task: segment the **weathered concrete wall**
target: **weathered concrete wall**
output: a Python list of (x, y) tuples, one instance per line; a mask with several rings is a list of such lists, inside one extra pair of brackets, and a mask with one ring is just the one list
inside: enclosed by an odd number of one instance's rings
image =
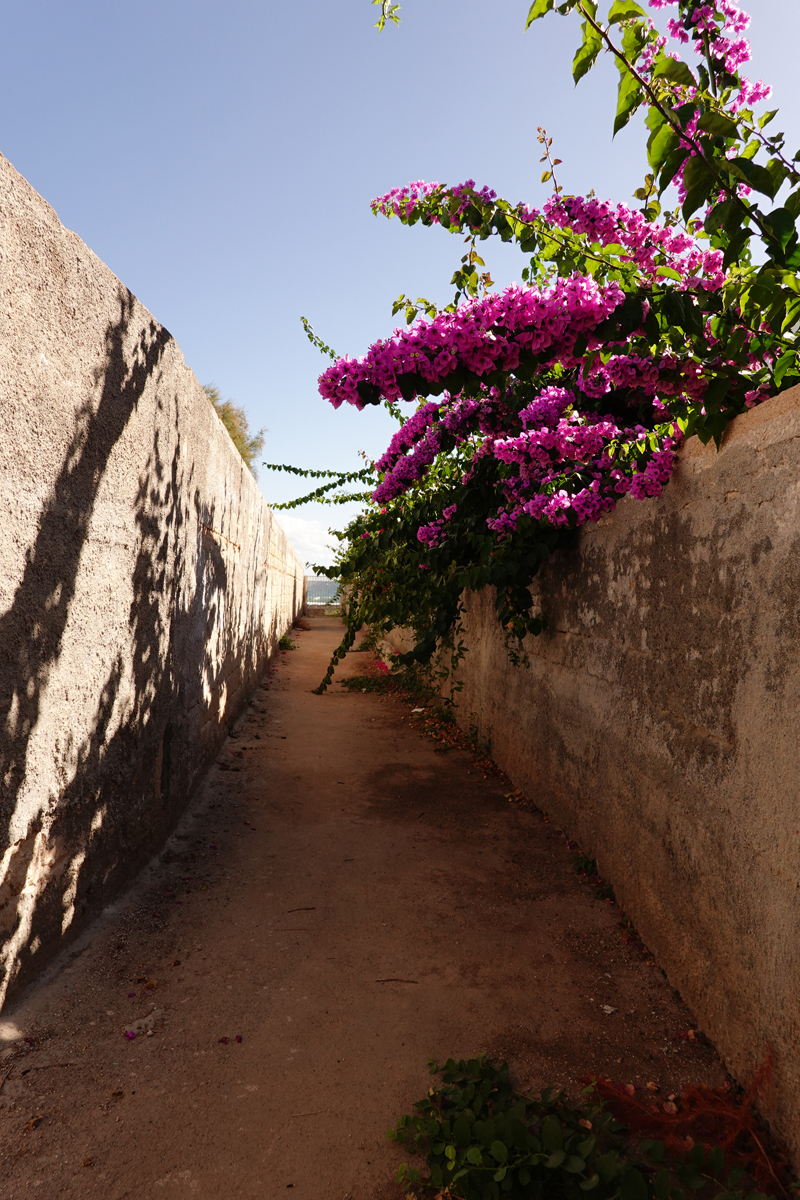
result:
[(693, 440), (684, 449), (677, 472), (659, 501), (624, 501), (612, 515), (581, 533), (578, 551), (556, 555), (534, 587), (551, 625), (542, 637), (527, 639), (530, 669), (510, 667), (489, 594), (467, 596), (466, 633), (470, 648), (460, 673), (465, 687), (458, 700), (463, 720), (475, 719), (497, 762), (597, 860), (646, 941), (741, 1081), (773, 1051), (776, 1068), (762, 1104), (800, 1160), (800, 387), (735, 420), (718, 452)]
[(303, 606), (303, 569), (173, 339), (4, 159), (0, 162), (0, 781), (0, 1004), (104, 901), (156, 850), (216, 752), (280, 637)]

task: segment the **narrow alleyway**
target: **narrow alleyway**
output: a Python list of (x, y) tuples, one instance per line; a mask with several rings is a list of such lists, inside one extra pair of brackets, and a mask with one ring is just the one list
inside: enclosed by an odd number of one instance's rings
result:
[[(694, 1022), (656, 968), (622, 942), (615, 909), (576, 875), (563, 836), (536, 812), (508, 803), (498, 782), (485, 778), (463, 750), (444, 754), (415, 731), (407, 708), (396, 700), (334, 688), (322, 698), (312, 693), (342, 632), (337, 618), (312, 618), (257, 693), (159, 861), (0, 1022), (0, 1194), (7, 1200), (71, 1197), (80, 1200), (222, 1199), (393, 1200), (402, 1194), (391, 1178), (403, 1155), (383, 1134), (428, 1088), (427, 1058), (487, 1054), (508, 1060), (523, 1087), (559, 1084), (573, 1091), (579, 1075), (598, 1071), (637, 1085), (653, 1080), (673, 1092), (688, 1080), (719, 1083), (723, 1073), (709, 1046), (675, 1038)], [(342, 675), (363, 672), (366, 655), (355, 653), (343, 664)]]

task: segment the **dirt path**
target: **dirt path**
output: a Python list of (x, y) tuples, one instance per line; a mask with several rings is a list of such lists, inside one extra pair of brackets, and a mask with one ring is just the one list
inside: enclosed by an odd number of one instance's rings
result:
[[(723, 1073), (710, 1048), (674, 1039), (693, 1020), (655, 968), (623, 944), (614, 909), (576, 876), (562, 835), (537, 813), (509, 804), (496, 781), (484, 778), (464, 751), (443, 754), (414, 731), (409, 712), (398, 701), (334, 688), (324, 698), (311, 694), (341, 633), (336, 618), (315, 618), (255, 697), (166, 851), (133, 892), (106, 914), (1, 1025), (0, 1080), (11, 1068), (0, 1092), (0, 1194), (7, 1200), (51, 1198), (250, 1200), (291, 1195), (316, 1200), (391, 1200), (401, 1194), (391, 1179), (402, 1154), (384, 1139), (385, 1131), (428, 1087), (426, 1059), (487, 1053), (508, 1058), (522, 1086), (573, 1085), (580, 1074), (600, 1071), (634, 1084), (655, 1080), (671, 1092), (687, 1081), (720, 1082)], [(351, 654), (342, 673), (363, 671), (364, 655)]]

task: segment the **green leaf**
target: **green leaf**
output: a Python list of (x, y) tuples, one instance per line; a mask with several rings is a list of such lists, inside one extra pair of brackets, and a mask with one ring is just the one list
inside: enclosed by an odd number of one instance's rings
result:
[(456, 1142), (463, 1145), (467, 1143), (471, 1140), (471, 1128), (469, 1120), (462, 1114), (455, 1122), (453, 1126), (453, 1137)]
[(774, 158), (768, 162), (766, 169), (772, 178), (774, 187), (773, 196), (777, 194), (782, 184), (787, 176), (787, 170), (778, 159)]
[(780, 246), (784, 251), (795, 233), (795, 217), (785, 206), (771, 211), (765, 218), (765, 223), (771, 230)]
[(700, 156), (693, 156), (688, 159), (684, 167), (683, 180), (686, 191), (686, 197), (682, 209), (684, 218), (688, 219), (709, 197), (715, 188), (719, 186), (717, 179)]
[(645, 126), (653, 132), (655, 132), (665, 124), (665, 118), (663, 114), (658, 108), (651, 106), (648, 111), (645, 121)]
[(742, 156), (739, 156), (727, 161), (727, 169), (750, 186), (772, 198), (775, 192), (775, 180), (767, 169)]
[(733, 199), (727, 199), (716, 203), (705, 219), (704, 226), (707, 233), (711, 234), (720, 229), (730, 234), (736, 227), (740, 227), (744, 216), (744, 211), (739, 203)]
[(680, 138), (667, 123), (663, 123), (649, 138), (647, 148), (648, 160), (654, 170), (658, 170), (671, 153), (680, 146)]
[(594, 1165), (604, 1183), (609, 1184), (616, 1174), (618, 1161), (617, 1156), (614, 1152), (607, 1152), (596, 1160)]
[(564, 1161), (565, 1161), (566, 1155), (562, 1148), (551, 1154), (544, 1164), (548, 1169), (554, 1170), (561, 1166)]
[(622, 48), (627, 61), (635, 64), (647, 40), (646, 29), (641, 21), (630, 21), (624, 28), (622, 40)]
[(792, 330), (800, 321), (800, 296), (789, 303), (786, 308), (786, 315), (782, 324), (781, 333), (784, 334), (788, 331)]
[(682, 277), (679, 272), (667, 266), (660, 266), (657, 270), (656, 274), (659, 276), (669, 278), (680, 282), (682, 281)]
[(542, 1123), (540, 1133), (542, 1143), (546, 1152), (551, 1154), (562, 1149), (563, 1143), (563, 1131), (560, 1123), (554, 1116), (548, 1116)]
[(743, 250), (749, 238), (753, 236), (753, 231), (746, 228), (742, 228), (736, 233), (732, 235), (731, 240), (725, 251), (723, 259), (723, 268), (726, 269), (730, 264), (738, 261)]
[(697, 82), (687, 65), (683, 62), (664, 55), (658, 59), (653, 74), (657, 78), (663, 78), (671, 82), (689, 87), (697, 87)]
[[(713, 439), (719, 448), (722, 435), (728, 423), (724, 414), (717, 412), (698, 420), (696, 432), (701, 444), (706, 445)], [(701, 1175), (689, 1171), (681, 1177), (681, 1182), (691, 1188), (695, 1188), (697, 1180), (703, 1180)]]
[(495, 1160), (502, 1163), (506, 1163), (508, 1159), (508, 1149), (504, 1143), (499, 1140), (496, 1140), (492, 1142), (490, 1149), (490, 1153)]
[(582, 26), (583, 36), (582, 45), (575, 54), (572, 71), (575, 84), (594, 66), (602, 46), (602, 39), (593, 27), (587, 20)]
[(722, 1171), (724, 1167), (724, 1152), (720, 1146), (715, 1146), (710, 1152), (708, 1160), (708, 1169), (715, 1175), (719, 1175)]
[(697, 128), (704, 132), (707, 132), (715, 136), (721, 136), (727, 138), (738, 138), (738, 128), (735, 122), (723, 114), (714, 111), (710, 111), (703, 114), (698, 121)]
[(794, 375), (798, 374), (797, 367), (797, 355), (795, 351), (789, 351), (784, 353), (778, 358), (774, 373), (774, 379), (776, 386), (780, 387), (783, 380), (786, 375)]
[(615, 136), (628, 122), (632, 115), (640, 106), (644, 97), (642, 89), (636, 79), (627, 69), (623, 68), (618, 90), (618, 101), (613, 130)]
[(466, 1157), (467, 1161), (474, 1165), (478, 1166), (482, 1166), (482, 1155), (480, 1147), (476, 1146), (472, 1146), (467, 1150)]
[(663, 1169), (656, 1173), (653, 1183), (654, 1184), (655, 1200), (670, 1200), (671, 1183), (669, 1170)]
[(493, 1178), (495, 1182), (499, 1182), (505, 1179), (508, 1170), (507, 1166), (503, 1166), (494, 1174)]
[(779, 110), (775, 109), (764, 114), (759, 118), (758, 123), (760, 129), (764, 129), (768, 123), (773, 120)]
[(670, 290), (662, 297), (661, 304), (663, 314), (671, 325), (677, 326), (691, 334), (701, 335), (703, 331), (703, 318), (690, 293)]
[(533, 21), (544, 16), (553, 9), (555, 0), (534, 0), (530, 8), (526, 22), (525, 29), (529, 28)]
[(690, 121), (696, 113), (698, 105), (695, 101), (688, 101), (673, 109), (673, 114), (679, 122), (682, 128), (685, 129)]
[(644, 11), (635, 0), (614, 0), (608, 15), (608, 21), (609, 25), (615, 24), (627, 19), (647, 16)]
[(579, 1187), (584, 1191), (588, 1191), (594, 1189), (600, 1181), (600, 1177), (596, 1172), (588, 1179), (581, 1181)]
[(665, 191), (689, 155), (689, 150), (684, 146), (680, 146), (669, 155), (662, 169), (659, 179), (659, 196)]
[(619, 1196), (621, 1200), (648, 1200), (648, 1192), (647, 1185), (642, 1175), (636, 1168), (628, 1167), (621, 1179)]
[(574, 1155), (568, 1156), (563, 1166), (564, 1170), (572, 1174), (577, 1174), (582, 1172), (585, 1168), (586, 1164), (584, 1159)]

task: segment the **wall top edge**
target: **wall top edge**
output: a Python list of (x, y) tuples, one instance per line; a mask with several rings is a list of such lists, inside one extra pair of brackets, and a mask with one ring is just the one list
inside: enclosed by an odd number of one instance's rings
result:
[[(758, 443), (778, 441), (800, 436), (800, 385), (796, 385), (735, 418), (729, 425), (723, 435), (719, 453), (724, 453), (738, 443)], [(704, 447), (697, 437), (689, 439), (680, 452), (680, 459), (696, 459), (707, 457), (709, 466), (717, 457), (717, 449), (712, 441)]]

